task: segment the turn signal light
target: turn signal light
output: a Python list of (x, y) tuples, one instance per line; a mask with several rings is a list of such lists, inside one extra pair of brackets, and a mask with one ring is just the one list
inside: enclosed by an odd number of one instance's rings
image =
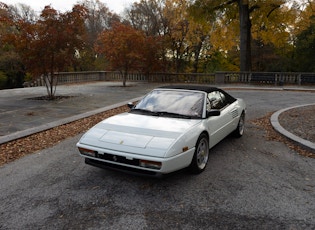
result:
[(91, 157), (95, 157), (95, 153), (97, 153), (95, 151), (79, 147), (80, 148), (78, 148), (81, 154), (86, 155)]
[(153, 169), (161, 169), (161, 167), (162, 163), (160, 162), (151, 161), (145, 160), (140, 160), (139, 162), (141, 167)]

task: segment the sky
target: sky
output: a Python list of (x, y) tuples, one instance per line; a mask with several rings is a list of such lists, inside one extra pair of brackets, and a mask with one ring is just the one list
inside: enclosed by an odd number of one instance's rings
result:
[[(0, 2), (3, 2), (9, 5), (14, 5), (18, 3), (22, 3), (28, 5), (37, 12), (41, 12), (46, 5), (51, 5), (53, 8), (62, 12), (69, 11), (73, 8), (71, 7), (78, 2), (78, 0), (0, 0)], [(124, 9), (130, 5), (135, 2), (139, 2), (139, 0), (99, 0), (103, 3), (112, 11), (118, 14), (121, 13)]]

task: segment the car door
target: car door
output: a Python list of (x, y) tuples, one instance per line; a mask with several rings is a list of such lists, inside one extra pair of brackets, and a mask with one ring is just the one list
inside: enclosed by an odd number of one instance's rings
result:
[(207, 110), (215, 109), (216, 110), (220, 110), (220, 116), (209, 117), (207, 122), (209, 133), (210, 131), (210, 147), (212, 147), (219, 142), (229, 134), (231, 129), (232, 123), (232, 115), (231, 111), (233, 111), (232, 106), (233, 108), (233, 106), (229, 104), (222, 93), (218, 91), (214, 91), (210, 93), (209, 93), (207, 97)]

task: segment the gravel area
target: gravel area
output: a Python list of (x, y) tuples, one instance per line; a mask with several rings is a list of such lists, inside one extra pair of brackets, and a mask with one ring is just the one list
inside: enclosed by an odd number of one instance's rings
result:
[(279, 122), (281, 126), (283, 126), (286, 130), (295, 135), (304, 139), (312, 142), (315, 143), (315, 105), (311, 105), (313, 106), (305, 106), (292, 109), (286, 111), (280, 114), (279, 118)]

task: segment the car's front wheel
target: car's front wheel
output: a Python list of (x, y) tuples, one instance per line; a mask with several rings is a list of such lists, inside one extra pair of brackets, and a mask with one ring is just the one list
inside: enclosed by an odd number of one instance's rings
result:
[(201, 173), (206, 167), (208, 161), (209, 155), (209, 143), (208, 136), (205, 134), (201, 134), (198, 139), (196, 146), (195, 151), (190, 167), (191, 172), (195, 173), (196, 174)]
[(235, 137), (242, 137), (244, 133), (245, 125), (245, 113), (243, 112), (240, 117), (237, 128), (235, 129), (234, 133), (233, 133)]

